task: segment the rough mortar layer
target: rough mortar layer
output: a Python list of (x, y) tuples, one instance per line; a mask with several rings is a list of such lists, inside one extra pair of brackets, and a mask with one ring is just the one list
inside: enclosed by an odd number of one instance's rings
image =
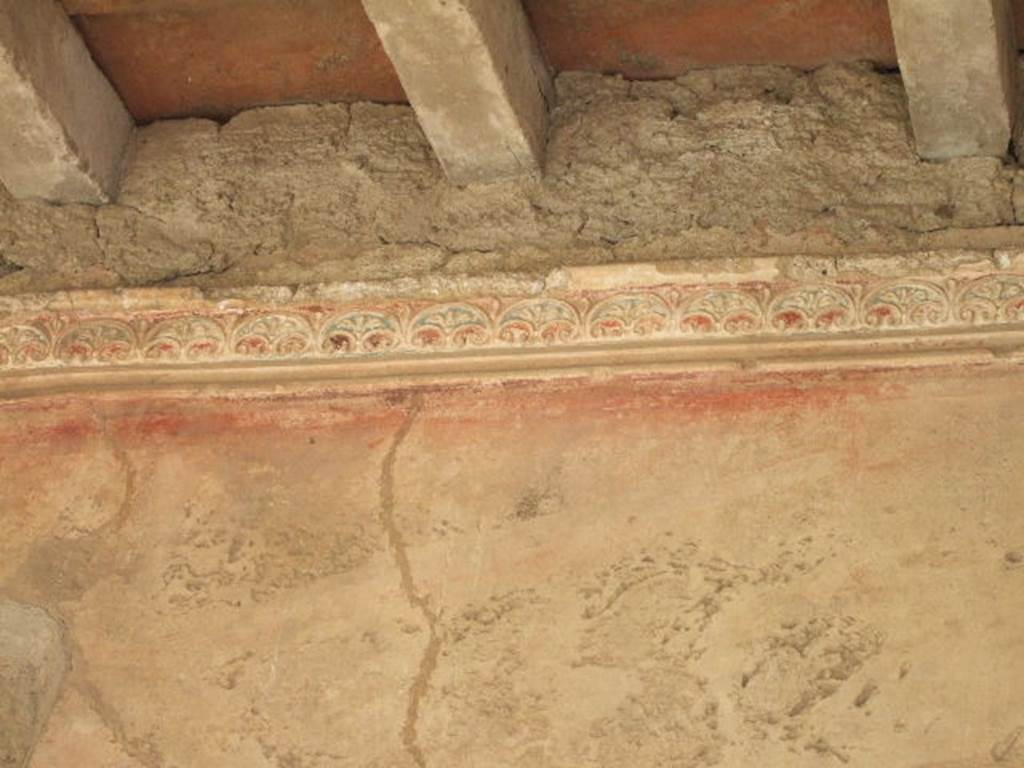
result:
[(42, 609), (0, 599), (0, 768), (22, 768), (27, 765), (59, 693), (61, 684), (68, 669), (62, 626)]
[(118, 205), (58, 207), (0, 197), (0, 288), (5, 293), (74, 287), (85, 288), (171, 283), (216, 286), (311, 283), (431, 275), (543, 274), (555, 266), (788, 253), (842, 256), (854, 253), (973, 246), (983, 239), (1024, 242), (1016, 223), (1014, 199), (1022, 196), (1018, 173), (994, 158), (962, 159), (943, 164), (921, 163), (915, 152), (900, 78), (862, 66), (843, 65), (806, 73), (781, 68), (741, 68), (698, 71), (673, 81), (629, 82), (612, 77), (567, 73), (557, 78), (558, 106), (553, 112), (545, 178), (461, 187), (446, 182), (410, 108), (367, 104), (283, 107), (246, 112), (225, 125), (195, 120), (155, 124), (141, 131)]

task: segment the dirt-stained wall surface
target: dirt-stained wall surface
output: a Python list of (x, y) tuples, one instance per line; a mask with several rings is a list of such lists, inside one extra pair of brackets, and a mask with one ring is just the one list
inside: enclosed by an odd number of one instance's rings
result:
[[(243, 112), (224, 124), (203, 120), (157, 122), (138, 130), (117, 204), (95, 207), (15, 200), (0, 189), (0, 307), (6, 314), (0, 410), (0, 599), (46, 616), (59, 630), (61, 684), (0, 697), (0, 744), (35, 768), (815, 768), (1024, 768), (1024, 431), (1021, 427), (1024, 177), (1009, 159), (977, 158), (925, 164), (916, 156), (900, 77), (865, 65), (834, 64), (809, 72), (769, 67), (694, 71), (675, 80), (640, 82), (593, 74), (561, 73), (543, 177), (462, 188), (446, 182), (410, 108), (367, 103), (274, 107)], [(538, 299), (498, 344), (474, 348), (446, 291), (471, 293), (486, 324), (525, 295)], [(443, 318), (421, 344), (388, 348), (389, 333), (426, 315), (424, 296), (398, 306), (405, 290), (429, 292)], [(594, 320), (589, 290), (623, 315), (588, 337), (543, 315), (547, 305)], [(676, 273), (672, 308), (645, 325), (643, 281)], [(560, 272), (561, 283), (539, 279), (561, 266), (697, 259), (711, 262)], [(9, 298), (24, 291), (193, 285), (202, 291), (118, 291)], [(708, 319), (658, 336), (697, 296), (708, 300)], [(580, 309), (556, 297), (576, 280)], [(350, 324), (354, 335), (329, 334), (331, 317)], [(46, 702), (26, 719), (20, 699)], [(354, 296), (396, 302), (387, 312)]]
[(0, 191), (0, 292), (181, 282), (203, 285), (289, 284), (432, 274), (541, 273), (556, 265), (782, 253), (842, 254), (978, 244), (981, 239), (1020, 242), (1013, 196), (1019, 172), (997, 159), (964, 159), (942, 164), (923, 163), (916, 158), (901, 81), (866, 65), (831, 65), (809, 73), (779, 68), (730, 68), (696, 71), (672, 81), (630, 82), (613, 77), (567, 73), (559, 76), (544, 179), (459, 188), (446, 183), (409, 107), (366, 104), (280, 107), (245, 112), (224, 125), (201, 120), (156, 123), (140, 131), (118, 204), (97, 208), (14, 201)]
[(370, 392), (330, 391), (284, 396), (56, 398), (0, 406), (0, 482), (6, 497), (0, 521), (0, 591), (64, 620), (74, 668), (35, 753), (34, 768), (315, 767), (624, 766), (1003, 768), (1024, 765), (1024, 534), (1020, 368), (924, 371), (650, 376)]

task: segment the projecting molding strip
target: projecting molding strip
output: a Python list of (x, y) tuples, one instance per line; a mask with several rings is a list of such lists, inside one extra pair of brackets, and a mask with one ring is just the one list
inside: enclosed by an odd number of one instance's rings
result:
[(794, 278), (774, 260), (754, 261), (751, 270), (711, 273), (699, 262), (564, 271), (515, 295), (482, 295), (443, 299), (389, 297), (382, 288), (324, 287), (300, 294), (260, 288), (220, 297), (179, 289), (71, 294), (0, 299), (0, 381), (30, 373), (107, 372), (111, 381), (123, 372), (219, 371), (218, 381), (230, 380), (230, 371), (263, 367), (268, 377), (301, 366), (377, 361), (398, 375), (439, 369), (470, 374), (495, 368), (488, 360), (502, 360), (508, 369), (551, 368), (643, 361), (646, 350), (658, 350), (659, 360), (671, 358), (673, 349), (688, 360), (721, 358), (758, 360), (758, 350), (771, 349), (774, 358), (812, 353), (827, 358), (830, 345), (848, 355), (869, 354), (883, 342), (902, 350), (912, 340), (927, 340), (930, 349), (969, 344), (981, 350), (1024, 334), (1024, 256), (958, 253), (949, 272), (879, 277), (847, 270), (828, 277)]

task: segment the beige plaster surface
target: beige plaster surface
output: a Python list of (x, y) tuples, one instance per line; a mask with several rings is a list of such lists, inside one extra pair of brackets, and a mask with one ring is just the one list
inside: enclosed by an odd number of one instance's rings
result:
[(782, 254), (810, 255), (841, 259), (858, 253), (1024, 245), (1020, 174), (996, 158), (968, 158), (941, 164), (921, 162), (915, 151), (903, 85), (897, 75), (845, 64), (807, 73), (783, 68), (730, 68), (696, 71), (676, 80), (643, 83), (573, 72), (558, 76), (543, 179), (460, 186), (447, 183), (410, 108), (367, 104), (285, 107), (247, 111), (224, 125), (202, 120), (155, 123), (139, 131), (117, 205), (56, 207), (36, 202), (18, 203), (0, 191), (0, 293), (172, 283), (204, 286), (283, 285), (432, 276), (543, 274), (558, 266)]
[(0, 595), (44, 607), (66, 622), (74, 666), (32, 764), (36, 768), (519, 766), (891, 766), (901, 768), (1011, 768), (1024, 765), (1024, 434), (1019, 427), (1023, 370), (1004, 361), (986, 366), (832, 372), (604, 376), (440, 387), (282, 389), (264, 394), (199, 392), (39, 398), (0, 404)]

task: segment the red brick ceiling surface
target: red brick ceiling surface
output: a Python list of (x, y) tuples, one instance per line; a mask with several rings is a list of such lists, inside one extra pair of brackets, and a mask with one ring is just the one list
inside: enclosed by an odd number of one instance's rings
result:
[(251, 106), (296, 102), (372, 100), (390, 102), (406, 100), (398, 78), (358, 0), (134, 0), (66, 0), (69, 10), (90, 12), (73, 17), (94, 55), (138, 121), (189, 115), (225, 117)]
[[(227, 117), (247, 107), (279, 103), (364, 100), (402, 103), (405, 92), (358, 0), (63, 0), (98, 61), (139, 121), (188, 115)], [(887, 67), (896, 65), (886, 0), (565, 0), (523, 0), (543, 48), (554, 69), (620, 73), (631, 78), (672, 78), (692, 68), (732, 64), (781, 64), (809, 68), (833, 61), (870, 60)], [(1024, 0), (1016, 0), (1023, 12)]]
[(626, 3), (616, 0), (526, 0), (526, 5), (550, 62), (558, 70), (577, 69), (618, 72), (632, 78), (672, 77), (694, 67), (734, 64), (783, 64), (812, 68), (831, 61), (869, 59), (888, 65), (896, 62), (886, 0), (646, 0)]

